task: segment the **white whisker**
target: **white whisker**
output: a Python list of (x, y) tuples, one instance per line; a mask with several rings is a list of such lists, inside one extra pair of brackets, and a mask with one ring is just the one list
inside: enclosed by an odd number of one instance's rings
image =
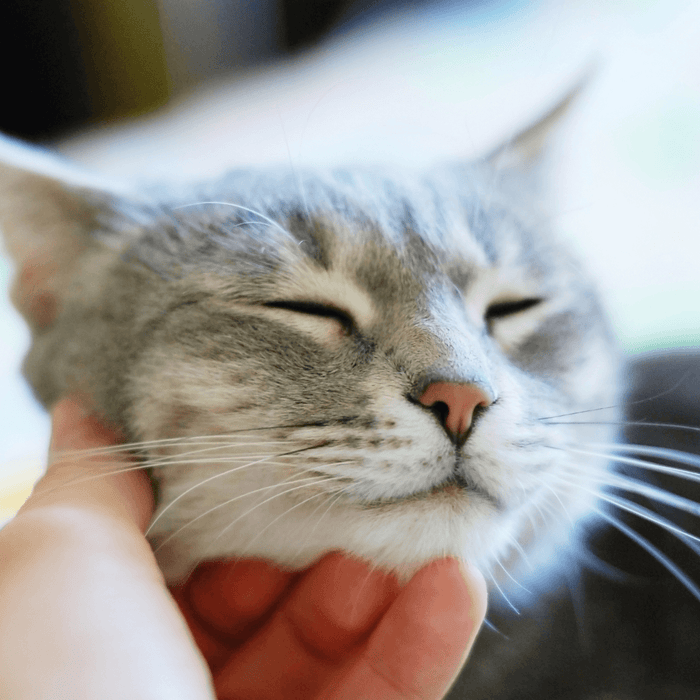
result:
[[(241, 440), (259, 438), (258, 432), (263, 428), (247, 429), (245, 433), (255, 431), (254, 434), (248, 435), (237, 432), (226, 434), (222, 434), (161, 439), (148, 441), (125, 443), (98, 448), (74, 450), (58, 450), (54, 454), (64, 457), (85, 457), (124, 452), (138, 452), (150, 448), (161, 446), (176, 446), (180, 445), (195, 446), (203, 446), (219, 441), (225, 444), (230, 444), (231, 439)], [(289, 441), (268, 441), (285, 444)], [(263, 429), (278, 429), (276, 426)]]
[(700, 588), (672, 561), (658, 549), (635, 531), (614, 517), (597, 508), (592, 509), (619, 530), (625, 534), (631, 539), (642, 547), (681, 582), (686, 588), (696, 599), (700, 601)]
[[(170, 534), (164, 541), (162, 541), (154, 551), (157, 552), (172, 539), (185, 529), (211, 513), (232, 503), (255, 494), (277, 488), (283, 484), (297, 484), (302, 483), (302, 485), (285, 491), (267, 499), (258, 505), (262, 505), (278, 496), (282, 496), (297, 489), (309, 486), (309, 482), (320, 483), (326, 480), (326, 478), (312, 477), (305, 478), (292, 481), (285, 481), (275, 484), (268, 485), (236, 496), (212, 507), (189, 521)], [(246, 511), (245, 515), (251, 511)]]
[(508, 578), (520, 588), (532, 596), (532, 592), (515, 579), (502, 563), (499, 559), (495, 559), (496, 562), (504, 572)]
[(533, 475), (539, 482), (553, 494), (555, 498), (561, 506), (562, 510), (568, 519), (573, 528), (575, 527), (575, 523), (569, 512), (569, 511), (554, 488), (543, 478), (537, 475)]
[[(181, 499), (196, 489), (205, 484), (233, 473), (252, 466), (258, 464), (265, 462), (266, 458), (263, 458), (257, 460), (216, 474), (198, 483), (187, 489), (176, 497), (167, 506), (166, 505), (152, 521), (145, 533), (146, 537), (150, 533), (157, 522), (171, 507)], [(273, 455), (270, 457), (275, 457), (278, 455)]]
[[(337, 492), (329, 494), (329, 499), (330, 503), (315, 523), (310, 531), (307, 535), (307, 540), (310, 539), (320, 523), (331, 509), (342, 497), (344, 493), (352, 488), (355, 484), (350, 484), (350, 485), (342, 488)], [(297, 557), (304, 547), (300, 546), (296, 553)], [(311, 518), (316, 513), (317, 507), (309, 517)], [(323, 506), (323, 503), (319, 505)]]
[(498, 584), (498, 583), (493, 575), (490, 575), (491, 580), (498, 591), (504, 600), (518, 616), (520, 612), (514, 605), (506, 595), (502, 588)]
[(245, 206), (228, 202), (218, 201), (201, 201), (179, 206), (172, 208), (175, 210), (203, 205), (219, 205), (232, 207), (249, 213), (258, 216), (272, 226), (276, 228), (288, 237), (292, 235), (287, 231), (277, 222), (260, 212)]
[[(274, 454), (234, 468), (215, 474), (192, 486), (180, 494), (165, 507), (151, 523), (145, 534), (148, 535), (156, 523), (166, 511), (182, 498), (205, 484), (233, 473), (259, 464), (289, 466), (287, 462), (272, 462), (271, 460), (283, 455), (279, 454)], [(310, 472), (315, 472), (327, 465), (316, 465), (297, 471), (294, 476)], [(352, 462), (341, 462), (335, 464), (352, 464)], [(265, 487), (270, 489), (274, 486)]]
[[(271, 527), (278, 521), (296, 509), (302, 506), (309, 501), (319, 497), (320, 496), (326, 496), (329, 494), (323, 493), (316, 493), (292, 506), (269, 522), (249, 543), (244, 550), (238, 557), (238, 559), (243, 558), (253, 545), (258, 538), (260, 537)], [(216, 538), (217, 539), (234, 523), (230, 523)]]
[[(570, 447), (565, 448), (549, 446), (552, 449), (556, 449), (578, 454), (589, 456), (600, 457), (618, 463), (624, 464), (641, 468), (646, 470), (669, 474), (692, 481), (700, 482), (700, 474), (683, 469), (659, 464), (640, 459), (591, 450), (585, 450), (580, 448)], [(680, 455), (685, 454), (679, 452)]]
[[(671, 393), (683, 383), (692, 372), (686, 371), (676, 383), (669, 388), (653, 396), (629, 402), (627, 405), (635, 405), (655, 400)], [(605, 410), (620, 408), (620, 405), (612, 405), (582, 410), (556, 415), (541, 417), (537, 420), (543, 421), (547, 421), (558, 418), (595, 412)]]
[(695, 543), (700, 543), (700, 537), (695, 536), (674, 524), (669, 520), (649, 509), (624, 498), (608, 494), (600, 494), (599, 497), (603, 500), (658, 526), (675, 535), (680, 539), (697, 554), (700, 555), (700, 546)]
[(582, 421), (578, 420), (574, 421), (556, 421), (544, 418), (539, 420), (545, 421), (547, 425), (592, 425), (621, 426), (626, 427), (631, 426), (657, 428), (664, 429), (683, 430), (693, 432), (700, 432), (700, 427), (681, 424), (639, 421)]
[[(700, 543), (700, 538), (680, 528), (664, 517), (647, 508), (625, 498), (591, 489), (583, 485), (583, 481), (578, 479), (565, 479), (560, 476), (555, 477), (562, 482), (574, 485), (594, 495), (600, 499), (636, 515), (665, 529), (685, 539), (690, 539)], [(690, 512), (695, 515), (700, 516), (700, 506), (689, 500), (650, 486), (630, 478), (618, 477), (606, 485), (642, 495), (656, 501), (664, 502), (676, 508)], [(686, 542), (700, 556), (700, 549), (690, 543)]]
[(620, 444), (612, 443), (588, 443), (585, 445), (597, 449), (615, 451), (631, 452), (676, 462), (700, 469), (700, 458), (695, 454), (669, 448), (625, 443)]
[[(518, 552), (523, 560), (531, 571), (534, 572), (534, 568), (525, 551), (521, 544), (517, 540), (512, 534), (509, 538), (510, 542)], [(530, 517), (530, 521), (534, 527), (534, 523)]]
[[(78, 484), (104, 478), (111, 476), (130, 472), (143, 470), (152, 467), (147, 463), (134, 463), (132, 466), (109, 470), (96, 474), (91, 474), (87, 476), (75, 478), (52, 488), (37, 494), (38, 497), (45, 496), (56, 491)], [(260, 455), (252, 455), (248, 456), (243, 455), (230, 458), (201, 458), (190, 460), (181, 460), (167, 464), (173, 467), (192, 464), (199, 466), (222, 463), (229, 464), (244, 461), (248, 462), (247, 466), (251, 466), (257, 462), (249, 462), (249, 460), (252, 459), (259, 461)], [(275, 462), (266, 460), (266, 465), (279, 465), (283, 466), (289, 464), (286, 462)], [(101, 466), (110, 466), (115, 462), (103, 462)], [(269, 457), (275, 457), (280, 456), (279, 454), (274, 454)]]

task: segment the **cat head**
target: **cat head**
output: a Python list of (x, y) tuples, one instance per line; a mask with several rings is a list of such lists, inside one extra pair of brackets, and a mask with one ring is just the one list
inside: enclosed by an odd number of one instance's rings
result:
[(608, 406), (617, 400), (617, 364), (614, 344), (593, 287), (579, 263), (549, 232), (546, 218), (488, 163), (415, 172), (360, 168), (301, 173), (282, 169), (239, 171), (187, 190), (155, 189), (126, 193), (7, 164), (0, 175), (0, 222), (19, 269), (13, 297), (34, 330), (25, 371), (39, 398), (49, 405), (65, 392), (78, 392), (138, 446), (157, 486), (159, 507), (149, 533), (167, 578), (177, 581), (202, 557), (261, 556), (291, 567), (303, 567), (330, 549), (343, 549), (406, 576), (428, 559), (446, 555), (465, 556), (484, 568), (533, 540), (540, 520), (552, 531), (587, 513), (605, 462), (575, 451), (586, 441), (607, 439), (607, 428), (569, 424), (551, 417)]

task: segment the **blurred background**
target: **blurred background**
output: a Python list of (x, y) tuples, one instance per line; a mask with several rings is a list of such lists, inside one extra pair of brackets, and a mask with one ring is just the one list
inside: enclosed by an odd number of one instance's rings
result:
[[(214, 177), (230, 167), (276, 162), (292, 166), (378, 160), (415, 166), (445, 159), (477, 158), (544, 113), (592, 64), (596, 66), (591, 84), (559, 136), (551, 156), (551, 214), (554, 225), (573, 242), (599, 279), (623, 350), (629, 354), (698, 347), (700, 340), (700, 6), (695, 0), (301, 0), (46, 0), (39, 2), (7, 0), (0, 5), (0, 49), (6, 69), (0, 106), (0, 131), (57, 149), (89, 170), (118, 180), (171, 180)], [(0, 521), (18, 508), (42, 465), (48, 437), (48, 421), (18, 374), (29, 335), (6, 298), (12, 266), (0, 255)]]

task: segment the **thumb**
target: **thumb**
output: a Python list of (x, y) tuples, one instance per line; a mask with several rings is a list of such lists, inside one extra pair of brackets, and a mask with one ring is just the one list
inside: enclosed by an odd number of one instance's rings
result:
[(121, 437), (117, 431), (109, 428), (92, 416), (74, 399), (69, 397), (59, 401), (53, 408), (53, 426), (47, 471), (36, 485), (30, 497), (19, 513), (55, 504), (71, 505), (97, 510), (100, 514), (135, 523), (143, 531), (149, 522), (153, 509), (153, 496), (148, 478), (123, 448), (116, 447)]
[(214, 700), (209, 673), (174, 602), (168, 592), (142, 531), (152, 511), (152, 496), (147, 477), (120, 449), (110, 450), (119, 437), (86, 413), (73, 399), (63, 399), (53, 409), (53, 430), (48, 471), (17, 516), (0, 533), (0, 639), (13, 641), (0, 646), (0, 675), (3, 679), (3, 697), (88, 699), (159, 698)]

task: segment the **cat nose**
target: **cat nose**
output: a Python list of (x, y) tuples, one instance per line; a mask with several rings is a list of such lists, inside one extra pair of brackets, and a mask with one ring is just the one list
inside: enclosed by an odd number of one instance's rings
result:
[(463, 384), (447, 382), (434, 382), (429, 385), (418, 399), (419, 403), (432, 410), (452, 440), (457, 443), (461, 443), (465, 438), (472, 424), (475, 411), (480, 407), (485, 408), (491, 405), (493, 401), (484, 391), (474, 384)]

